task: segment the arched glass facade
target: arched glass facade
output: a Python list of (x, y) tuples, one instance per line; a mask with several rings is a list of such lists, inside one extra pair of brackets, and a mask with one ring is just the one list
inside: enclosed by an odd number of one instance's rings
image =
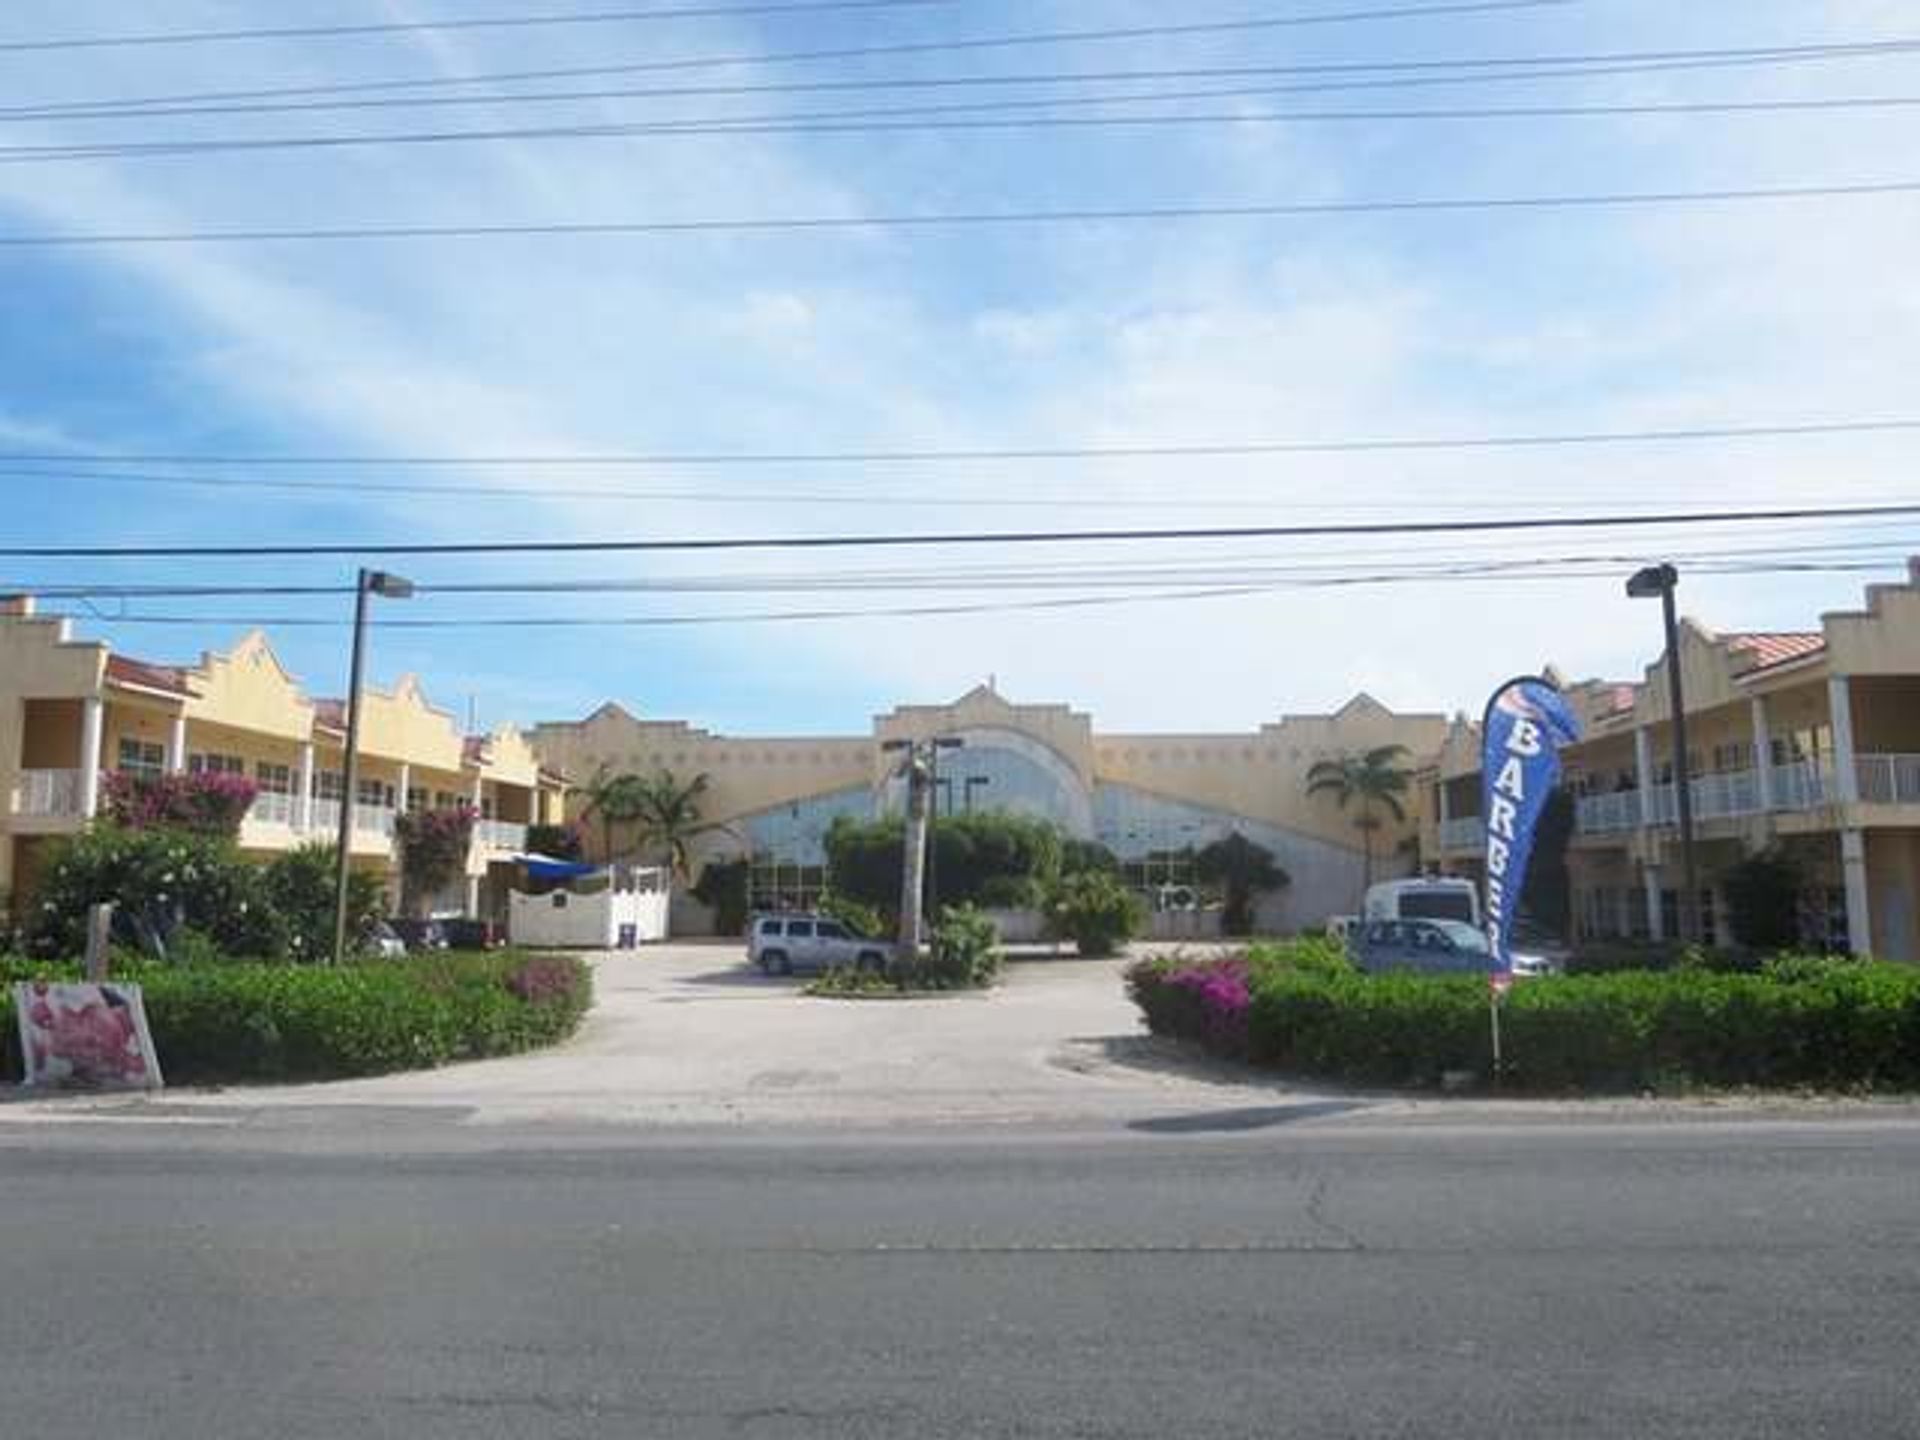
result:
[(872, 818), (874, 811), (873, 793), (864, 786), (805, 798), (743, 818), (734, 825), (745, 840), (751, 856), (749, 906), (761, 910), (808, 909), (817, 903), (826, 881), (824, 837), (835, 819), (843, 814), (862, 821)]
[[(1067, 833), (1087, 838), (1093, 831), (1093, 804), (1073, 767), (1044, 744), (1012, 731), (970, 730), (957, 732), (962, 746), (939, 751), (936, 803), (941, 814), (999, 811), (1050, 821)], [(904, 784), (897, 778), (889, 781), (883, 797), (888, 814), (900, 812)]]

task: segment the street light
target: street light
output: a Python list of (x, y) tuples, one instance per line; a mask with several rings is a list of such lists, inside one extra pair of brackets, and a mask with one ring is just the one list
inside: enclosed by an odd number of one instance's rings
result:
[(1671, 563), (1645, 567), (1629, 578), (1625, 589), (1630, 599), (1658, 598), (1662, 601), (1670, 712), (1672, 716), (1674, 756), (1673, 768), (1681, 849), (1683, 889), (1678, 920), (1682, 940), (1690, 944), (1700, 939), (1697, 918), (1698, 893), (1690, 771), (1675, 592), (1678, 582), (1678, 571)]
[(939, 916), (937, 854), (938, 849), (937, 830), (939, 787), (944, 783), (949, 787), (948, 796), (951, 801), (951, 778), (944, 780), (938, 774), (938, 755), (941, 750), (962, 748), (965, 740), (955, 736), (934, 736), (928, 742), (928, 845), (926, 885), (927, 891), (926, 908), (937, 924)]
[(336, 965), (344, 963), (347, 948), (348, 906), (351, 848), (358, 775), (358, 747), (363, 688), (365, 637), (370, 596), (399, 601), (413, 597), (414, 583), (395, 574), (362, 568), (357, 576), (342, 794), (337, 839), (336, 874), (336, 908), (333, 960)]

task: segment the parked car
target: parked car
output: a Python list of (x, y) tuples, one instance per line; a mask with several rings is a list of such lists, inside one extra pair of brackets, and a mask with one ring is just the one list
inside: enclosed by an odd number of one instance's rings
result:
[(396, 917), (387, 922), (388, 927), (401, 939), (409, 953), (416, 953), (448, 949), (449, 942), (442, 924), (439, 920)]
[(367, 925), (361, 937), (361, 948), (365, 953), (386, 959), (404, 958), (407, 953), (407, 947), (403, 939), (387, 922), (375, 920)]
[(1479, 891), (1475, 882), (1459, 877), (1428, 876), (1377, 883), (1367, 890), (1364, 899), (1364, 919), (1368, 921), (1425, 919), (1458, 921), (1470, 925), (1481, 923)]
[(831, 917), (805, 913), (755, 917), (749, 928), (748, 960), (767, 974), (790, 974), (800, 971), (815, 971), (850, 965), (865, 969), (879, 970), (887, 964), (891, 947), (883, 942), (862, 938)]
[[(1486, 974), (1494, 970), (1494, 959), (1485, 935), (1474, 926), (1455, 920), (1369, 920), (1354, 931), (1348, 941), (1356, 965), (1365, 973)], [(1551, 973), (1551, 966), (1536, 956), (1514, 953), (1513, 970), (1518, 977)]]
[(466, 951), (491, 949), (503, 946), (507, 942), (502, 929), (495, 921), (458, 917), (439, 921), (449, 948)]

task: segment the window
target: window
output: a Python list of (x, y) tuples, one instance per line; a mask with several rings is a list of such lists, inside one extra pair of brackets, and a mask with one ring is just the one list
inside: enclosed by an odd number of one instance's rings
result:
[(814, 926), (812, 921), (789, 921), (787, 929), (788, 938), (811, 938), (814, 933)]
[(256, 782), (262, 792), (271, 794), (290, 795), (295, 791), (293, 771), (288, 765), (259, 762), (255, 768)]
[(768, 919), (760, 922), (760, 934), (764, 936), (777, 937), (782, 934), (783, 921), (773, 919)]
[(1734, 773), (1747, 769), (1749, 764), (1749, 747), (1744, 741), (1715, 744), (1712, 754), (1713, 772), (1720, 774)]
[(842, 940), (850, 938), (848, 932), (837, 923), (823, 922), (817, 926), (817, 933), (820, 938)]
[(461, 803), (461, 798), (450, 792), (442, 790), (435, 792), (434, 799), (435, 809), (454, 809)]
[(315, 773), (315, 797), (323, 800), (338, 801), (344, 796), (344, 774), (338, 771), (325, 770)]
[(131, 738), (122, 738), (118, 747), (118, 769), (124, 773), (151, 778), (162, 775), (165, 771), (165, 754), (162, 744)]
[(429, 791), (422, 787), (411, 787), (407, 790), (406, 799), (406, 809), (410, 812), (421, 812), (428, 809)]
[(195, 774), (225, 774), (243, 776), (247, 768), (243, 758), (235, 755), (194, 753), (188, 756), (188, 771)]
[(394, 788), (389, 784), (376, 778), (369, 777), (358, 781), (357, 788), (357, 803), (367, 806), (386, 808), (392, 808), (395, 796)]

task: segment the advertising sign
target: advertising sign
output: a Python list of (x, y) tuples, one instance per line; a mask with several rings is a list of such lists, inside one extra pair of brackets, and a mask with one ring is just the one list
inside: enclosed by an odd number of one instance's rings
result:
[(162, 1080), (139, 985), (35, 981), (17, 983), (13, 988), (27, 1085), (36, 1087), (99, 1090), (161, 1088)]
[(1555, 684), (1543, 677), (1520, 677), (1500, 687), (1487, 704), (1483, 728), (1483, 814), (1486, 832), (1485, 926), (1489, 947), (1495, 958), (1495, 989), (1511, 978), (1511, 933), (1533, 850), (1536, 827), (1560, 774), (1559, 750), (1580, 739), (1578, 723)]

